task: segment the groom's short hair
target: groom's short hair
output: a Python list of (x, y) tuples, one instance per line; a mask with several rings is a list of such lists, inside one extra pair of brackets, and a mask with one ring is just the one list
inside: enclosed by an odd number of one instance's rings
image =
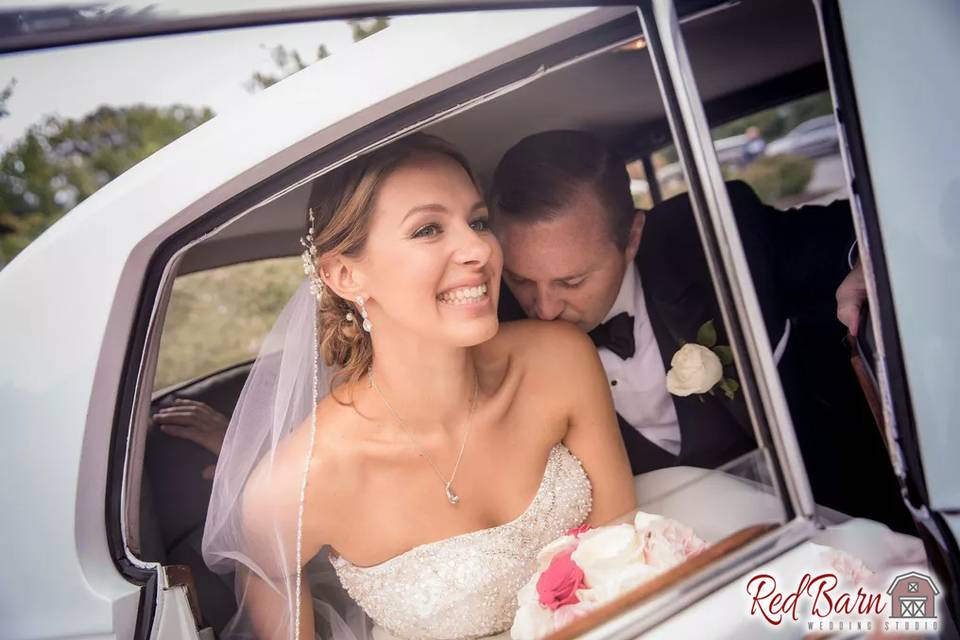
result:
[(621, 249), (625, 249), (635, 212), (626, 163), (598, 137), (588, 132), (575, 130), (554, 130), (528, 136), (509, 149), (495, 168), (490, 200), (494, 220), (500, 219), (530, 223), (554, 219), (587, 190), (596, 196), (607, 215), (608, 228), (615, 244)]

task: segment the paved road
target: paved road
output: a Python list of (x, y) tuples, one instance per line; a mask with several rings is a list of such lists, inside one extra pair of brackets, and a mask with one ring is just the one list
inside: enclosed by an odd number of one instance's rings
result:
[(807, 190), (811, 192), (830, 191), (844, 188), (844, 177), (841, 156), (838, 154), (818, 159), (814, 169), (813, 176)]

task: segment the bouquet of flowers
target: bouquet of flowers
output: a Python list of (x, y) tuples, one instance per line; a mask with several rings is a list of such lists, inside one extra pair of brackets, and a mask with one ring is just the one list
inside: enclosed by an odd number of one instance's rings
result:
[(518, 608), (510, 633), (513, 640), (535, 640), (545, 636), (702, 551), (707, 545), (689, 528), (673, 520), (652, 514), (638, 512), (633, 523), (591, 528), (585, 525), (572, 530), (543, 548), (537, 556), (537, 571), (518, 593)]

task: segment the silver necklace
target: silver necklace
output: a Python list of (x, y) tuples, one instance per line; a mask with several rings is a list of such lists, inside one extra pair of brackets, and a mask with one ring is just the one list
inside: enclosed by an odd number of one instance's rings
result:
[(467, 418), (467, 423), (463, 440), (456, 462), (449, 480), (445, 479), (439, 469), (423, 447), (421, 447), (410, 431), (406, 428), (406, 424), (389, 402), (375, 381), (371, 367), (368, 371), (369, 384), (376, 392), (393, 417), (414, 446), (419, 450), (419, 455), (426, 459), (444, 486), (446, 497), (452, 505), (458, 504), (460, 498), (451, 487), (457, 473), (467, 441), (472, 420), (471, 420), (477, 401), (479, 386), (479, 378), (475, 375), (475, 387)]

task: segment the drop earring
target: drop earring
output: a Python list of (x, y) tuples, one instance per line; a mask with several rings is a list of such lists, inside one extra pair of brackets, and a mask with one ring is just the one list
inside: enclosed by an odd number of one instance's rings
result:
[(362, 320), (362, 329), (370, 334), (372, 327), (365, 305), (364, 299), (362, 295), (357, 295), (355, 300), (356, 300)]

